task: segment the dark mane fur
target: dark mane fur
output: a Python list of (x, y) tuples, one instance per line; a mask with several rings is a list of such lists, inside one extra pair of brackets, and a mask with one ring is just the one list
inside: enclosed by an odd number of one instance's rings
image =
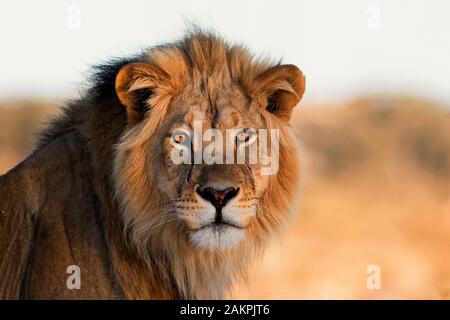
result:
[(125, 65), (139, 60), (139, 55), (129, 57), (113, 58), (108, 61), (91, 67), (90, 72), (87, 78), (87, 83), (86, 88), (81, 95), (81, 97), (67, 102), (62, 106), (57, 115), (48, 122), (43, 130), (38, 135), (38, 137), (36, 149), (40, 149), (55, 139), (64, 134), (77, 129), (86, 118), (86, 113), (90, 112), (92, 108), (96, 108), (100, 104), (110, 103), (112, 105), (118, 105), (120, 103), (115, 93), (115, 78), (120, 69)]

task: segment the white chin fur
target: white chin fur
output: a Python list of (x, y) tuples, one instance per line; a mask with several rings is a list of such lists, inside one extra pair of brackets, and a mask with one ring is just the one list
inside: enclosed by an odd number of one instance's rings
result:
[(205, 250), (218, 250), (222, 251), (234, 248), (236, 246), (245, 238), (245, 229), (236, 228), (231, 226), (217, 226), (211, 225), (195, 231), (190, 232), (189, 236), (191, 241), (199, 248)]

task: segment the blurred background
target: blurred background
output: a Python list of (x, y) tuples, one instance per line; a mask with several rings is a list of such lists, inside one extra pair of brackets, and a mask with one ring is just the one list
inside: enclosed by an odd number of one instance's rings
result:
[(290, 299), (450, 299), (450, 44), (448, 40), (450, 3), (444, 0), (390, 0), (230, 1), (126, 1), (50, 0), (36, 1), (4, 1), (0, 5), (0, 32), (2, 44), (0, 64), (0, 174), (5, 173), (28, 155), (33, 147), (35, 134), (49, 116), (57, 112), (65, 99), (76, 97), (91, 65), (112, 57), (133, 53), (143, 48), (174, 40), (183, 35), (186, 20), (216, 30), (229, 40), (245, 43), (254, 53), (271, 56), (299, 66), (307, 76), (307, 94), (294, 114), (293, 124), (303, 145), (304, 167), (304, 191), (299, 214), (283, 237), (275, 241), (260, 264), (250, 273), (249, 280), (234, 290), (233, 298)]

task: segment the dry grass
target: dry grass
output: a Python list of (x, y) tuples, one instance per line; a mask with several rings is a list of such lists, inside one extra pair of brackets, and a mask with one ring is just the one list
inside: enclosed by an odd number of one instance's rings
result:
[[(386, 97), (361, 99), (340, 107), (303, 107), (294, 121), (304, 145), (305, 168), (304, 173), (304, 194), (300, 214), (285, 236), (271, 247), (262, 265), (251, 273), (248, 285), (236, 288), (234, 298), (304, 299), (325, 299), (360, 298), (364, 299), (401, 298), (450, 299), (450, 115), (449, 110), (429, 102), (408, 98)], [(20, 103), (16, 107), (0, 105), (0, 174), (10, 168), (29, 152), (32, 134), (45, 115), (55, 108), (50, 104)], [(365, 284), (368, 276), (366, 272), (368, 265), (378, 265), (381, 269), (381, 290), (369, 290)]]

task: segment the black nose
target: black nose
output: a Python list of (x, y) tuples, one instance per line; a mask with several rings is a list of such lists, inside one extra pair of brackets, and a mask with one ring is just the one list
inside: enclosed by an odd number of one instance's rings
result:
[(217, 210), (221, 210), (227, 203), (230, 200), (236, 196), (239, 192), (239, 188), (229, 187), (223, 190), (218, 190), (211, 187), (207, 187), (202, 189), (199, 187), (196, 191), (202, 198), (209, 201), (214, 205)]

